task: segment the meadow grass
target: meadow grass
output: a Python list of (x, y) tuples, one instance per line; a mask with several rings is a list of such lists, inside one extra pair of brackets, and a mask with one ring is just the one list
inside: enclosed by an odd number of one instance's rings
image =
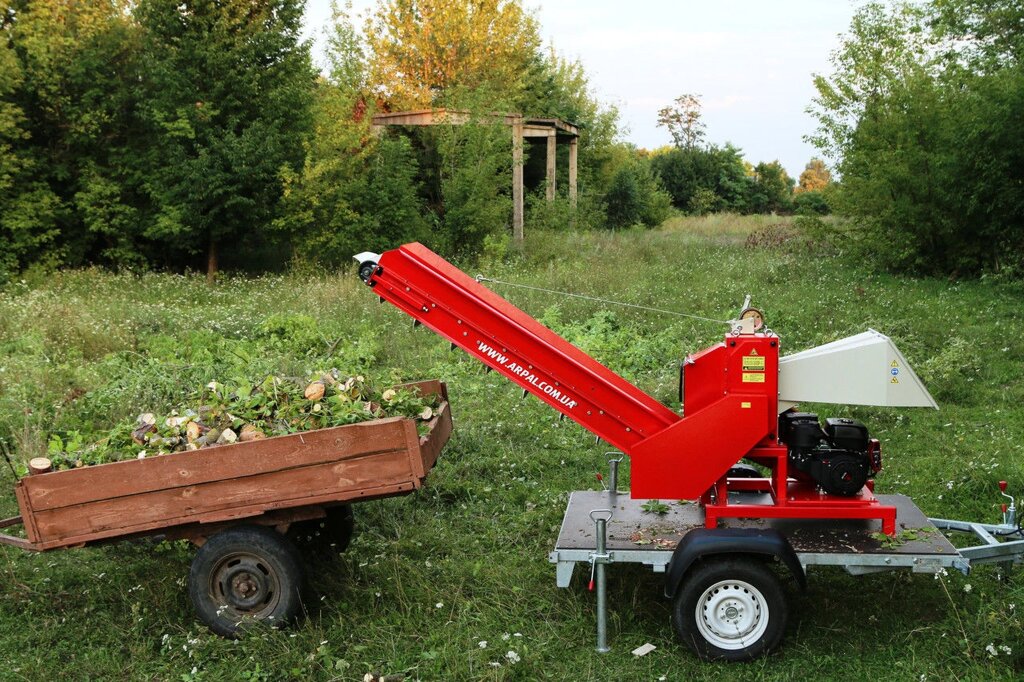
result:
[[(290, 631), (259, 630), (238, 641), (219, 640), (195, 622), (183, 585), (194, 549), (184, 544), (130, 544), (37, 554), (2, 547), (3, 578), (0, 597), (0, 679), (359, 680), (372, 669), (423, 680), (1010, 679), (1024, 672), (1024, 584), (1018, 575), (1000, 581), (994, 568), (980, 568), (969, 577), (886, 574), (854, 578), (836, 570), (813, 570), (807, 591), (788, 585), (792, 609), (786, 641), (777, 655), (742, 665), (702, 664), (674, 640), (660, 577), (639, 566), (615, 566), (609, 571), (611, 655), (593, 652), (594, 599), (578, 576), (569, 590), (557, 589), (548, 559), (570, 490), (594, 488), (608, 448), (587, 433), (464, 355), (373, 296), (353, 274), (305, 268), (284, 276), (226, 279), (211, 289), (197, 276), (70, 271), (10, 285), (0, 295), (0, 434), (18, 460), (44, 453), (50, 434), (97, 433), (142, 411), (165, 412), (212, 379), (280, 373), (296, 376), (321, 367), (363, 372), (381, 383), (435, 377), (448, 382), (457, 429), (423, 490), (411, 496), (357, 505), (357, 536), (346, 554), (311, 565), (307, 618)], [(1018, 493), (1024, 480), (1024, 383), (1019, 380), (1024, 347), (1017, 328), (1022, 287), (1008, 282), (915, 280), (879, 274), (838, 251), (816, 252), (794, 240), (770, 247), (748, 247), (748, 236), (783, 219), (719, 217), (674, 222), (650, 232), (530, 234), (524, 250), (465, 266), (469, 273), (721, 319), (729, 319), (750, 292), (789, 353), (874, 327), (893, 338), (942, 405), (941, 411), (816, 406), (825, 415), (859, 417), (883, 443), (885, 467), (876, 484), (880, 492), (909, 494), (929, 515), (994, 521), (998, 516), (996, 482), (1005, 477)], [(675, 407), (678, 361), (721, 338), (722, 325), (494, 285), (496, 290), (664, 402)], [(0, 515), (16, 515), (11, 473), (0, 462)], [(627, 653), (647, 641), (659, 648), (641, 659)]]

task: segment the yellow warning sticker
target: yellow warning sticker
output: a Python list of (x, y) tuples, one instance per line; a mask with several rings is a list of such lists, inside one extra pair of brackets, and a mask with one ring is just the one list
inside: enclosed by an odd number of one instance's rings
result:
[(766, 366), (766, 359), (762, 356), (744, 356), (742, 360), (742, 371), (764, 371)]
[(891, 379), (891, 384), (899, 384), (899, 381), (897, 377), (895, 376), (894, 375)]
[(747, 383), (765, 383), (765, 374), (757, 372), (742, 372), (742, 382)]
[(741, 402), (741, 409), (747, 409), (751, 408), (751, 403), (749, 402), (743, 401), (745, 402)]
[(899, 366), (897, 361), (895, 360), (894, 359), (891, 363), (890, 367), (892, 368), (896, 368)]

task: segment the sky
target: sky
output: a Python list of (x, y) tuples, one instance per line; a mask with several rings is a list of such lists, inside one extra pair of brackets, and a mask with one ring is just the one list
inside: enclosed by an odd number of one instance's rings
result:
[[(657, 126), (657, 111), (685, 92), (701, 95), (707, 141), (720, 145), (729, 142), (739, 147), (750, 163), (779, 160), (795, 179), (817, 151), (802, 139), (816, 128), (813, 118), (805, 112), (814, 96), (813, 73), (829, 74), (829, 54), (839, 46), (840, 34), (846, 31), (859, 0), (601, 0), (523, 0), (524, 6), (535, 11), (545, 41), (566, 57), (581, 60), (598, 100), (619, 107), (624, 139), (648, 150), (671, 143), (667, 129)], [(330, 0), (307, 0), (306, 35), (315, 41), (314, 54), (322, 54), (322, 29), (330, 20)], [(353, 0), (353, 14), (363, 16), (378, 5), (374, 0)]]

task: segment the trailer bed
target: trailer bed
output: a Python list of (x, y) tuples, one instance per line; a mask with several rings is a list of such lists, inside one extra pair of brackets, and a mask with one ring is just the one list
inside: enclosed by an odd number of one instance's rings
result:
[[(897, 541), (883, 541), (879, 536), (882, 524), (876, 520), (721, 519), (719, 528), (776, 529), (787, 538), (804, 567), (815, 565), (835, 565), (857, 574), (904, 568), (917, 572), (934, 573), (945, 567), (961, 569), (965, 563), (960, 553), (913, 502), (904, 495), (878, 495), (881, 503), (897, 507)], [(558, 587), (568, 587), (575, 563), (590, 561), (597, 545), (595, 524), (591, 517), (592, 510), (610, 510), (612, 515), (608, 521), (606, 546), (610, 563), (640, 563), (648, 565), (656, 572), (664, 572), (679, 541), (691, 530), (704, 527), (704, 513), (698, 504), (688, 502), (670, 503), (668, 513), (660, 514), (642, 511), (647, 500), (633, 498), (628, 494), (603, 491), (576, 491), (571, 493), (559, 535), (550, 559), (557, 567)], [(755, 504), (761, 502), (759, 494), (733, 493), (732, 503)]]
[(445, 385), (437, 380), (410, 384), (425, 394), (437, 394), (443, 401), (428, 425), (428, 433), (421, 437), (413, 419), (389, 418), (198, 450), (53, 472), (23, 478), (15, 485), (21, 516), (0, 521), (0, 528), (23, 524), (26, 537), (0, 534), (0, 543), (38, 551), (155, 534), (201, 541), (213, 531), (242, 519), (264, 525), (279, 525), (324, 515), (327, 506), (409, 493), (421, 487), (453, 429)]

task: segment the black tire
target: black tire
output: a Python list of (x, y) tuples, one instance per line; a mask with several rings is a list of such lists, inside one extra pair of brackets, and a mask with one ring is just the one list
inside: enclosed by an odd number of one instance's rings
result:
[(355, 526), (352, 505), (344, 504), (327, 508), (325, 517), (303, 521), (292, 524), (287, 533), (289, 539), (302, 551), (307, 551), (324, 556), (335, 556), (348, 548), (354, 533)]
[(378, 266), (377, 262), (369, 261), (365, 261), (360, 263), (358, 271), (359, 277), (365, 282), (369, 282), (370, 278), (376, 273)]
[(733, 478), (763, 478), (764, 474), (759, 469), (752, 465), (742, 462), (740, 462), (731, 466), (726, 477)]
[(266, 526), (239, 526), (222, 531), (212, 536), (201, 547), (192, 561), (189, 578), (189, 594), (198, 616), (214, 633), (226, 637), (235, 638), (248, 624), (262, 622), (274, 626), (281, 626), (293, 622), (300, 614), (303, 571), (295, 547), (283, 536)]
[(675, 597), (672, 620), (677, 636), (703, 660), (747, 661), (768, 654), (781, 642), (787, 621), (787, 604), (781, 583), (775, 573), (759, 560), (746, 558), (719, 558), (699, 561), (685, 577)]

